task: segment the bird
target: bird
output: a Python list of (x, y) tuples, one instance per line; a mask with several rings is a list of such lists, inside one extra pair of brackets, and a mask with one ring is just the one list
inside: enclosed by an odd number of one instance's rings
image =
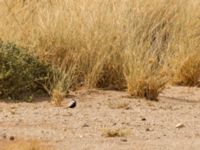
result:
[(76, 100), (72, 99), (68, 104), (68, 107), (66, 108), (75, 108), (77, 104), (76, 105)]

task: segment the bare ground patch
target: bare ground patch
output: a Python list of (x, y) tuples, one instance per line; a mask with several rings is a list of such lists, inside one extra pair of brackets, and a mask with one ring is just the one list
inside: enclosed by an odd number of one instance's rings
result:
[[(10, 103), (0, 102), (0, 143), (1, 147), (7, 143), (11, 144), (22, 139), (26, 140), (30, 140), (34, 139), (42, 141), (51, 147), (55, 147), (56, 150), (70, 150), (74, 149), (79, 150), (108, 150), (112, 149), (121, 150), (130, 150), (134, 149), (138, 150), (162, 150), (173, 149), (198, 150), (200, 145), (200, 88), (176, 87), (171, 87), (160, 94), (158, 102), (148, 101), (141, 99), (133, 99), (128, 97), (126, 92), (107, 91), (95, 90), (82, 90), (71, 93), (77, 100), (77, 107), (73, 109), (66, 108), (69, 98), (62, 102), (62, 107), (55, 107), (48, 101), (39, 101), (36, 103)], [(125, 133), (124, 136), (102, 136), (105, 132), (105, 128), (108, 134), (110, 135), (111, 131), (115, 135), (123, 135), (119, 133)], [(176, 128), (177, 124), (184, 124), (184, 128)], [(14, 140), (9, 139), (13, 136)]]

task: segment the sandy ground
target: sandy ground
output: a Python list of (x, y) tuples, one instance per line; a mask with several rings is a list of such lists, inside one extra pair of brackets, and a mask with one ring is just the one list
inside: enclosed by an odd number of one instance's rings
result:
[[(130, 98), (126, 92), (94, 90), (82, 90), (72, 93), (72, 97), (63, 102), (63, 107), (54, 107), (47, 98), (43, 98), (34, 103), (6, 103), (0, 100), (0, 150), (5, 143), (9, 141), (10, 135), (15, 137), (14, 141), (24, 139), (38, 139), (49, 145), (57, 150), (200, 150), (200, 89), (196, 88), (180, 87), (172, 87), (165, 90), (160, 96), (158, 102), (148, 101), (141, 99), (136, 99)], [(116, 129), (125, 133), (124, 137), (106, 137), (104, 134)], [(66, 108), (68, 101), (74, 97), (78, 103), (77, 107), (73, 109)], [(185, 126), (181, 128), (176, 128), (176, 124), (182, 124)]]

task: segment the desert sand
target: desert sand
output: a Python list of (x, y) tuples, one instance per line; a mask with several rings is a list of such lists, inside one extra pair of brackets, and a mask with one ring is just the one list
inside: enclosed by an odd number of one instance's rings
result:
[[(6, 144), (21, 140), (29, 140), (36, 139), (41, 141), (50, 147), (56, 150), (200, 150), (200, 88), (180, 87), (169, 87), (159, 95), (159, 101), (148, 101), (144, 99), (136, 99), (129, 96), (127, 92), (96, 90), (87, 90), (83, 89), (72, 93), (62, 104), (62, 107), (56, 107), (51, 104), (49, 98), (37, 98), (35, 102), (29, 103), (23, 102), (17, 103), (11, 102), (7, 103), (1, 99), (0, 104), (0, 149), (6, 146)], [(72, 99), (77, 99), (77, 107), (71, 109), (66, 107), (68, 102)], [(124, 134), (113, 137), (109, 137), (109, 132), (113, 131), (118, 132), (123, 132)], [(12, 135), (15, 139), (9, 140)]]

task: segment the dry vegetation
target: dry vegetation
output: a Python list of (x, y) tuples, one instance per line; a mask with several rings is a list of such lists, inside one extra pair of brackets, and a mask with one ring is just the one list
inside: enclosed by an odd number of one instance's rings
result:
[(102, 136), (107, 137), (126, 137), (129, 133), (130, 135), (130, 130), (126, 129), (104, 129), (103, 134), (102, 132)]
[(150, 1), (144, 0), (69, 0), (59, 0), (53, 1), (45, 0), (41, 1), (35, 0), (0, 0), (0, 38), (4, 41), (10, 41), (26, 48), (28, 52), (33, 52), (42, 60), (50, 64), (52, 68), (56, 68), (54, 75), (50, 92), (54, 91), (52, 95), (58, 105), (69, 89), (75, 89), (83, 85), (88, 88), (101, 87), (99, 88), (127, 89), (132, 96), (139, 97), (145, 97), (152, 100), (157, 98), (158, 94), (160, 93), (167, 83), (175, 83), (193, 86), (199, 84), (199, 77), (200, 71), (199, 62), (200, 24), (200, 4), (198, 0), (154, 0)]

